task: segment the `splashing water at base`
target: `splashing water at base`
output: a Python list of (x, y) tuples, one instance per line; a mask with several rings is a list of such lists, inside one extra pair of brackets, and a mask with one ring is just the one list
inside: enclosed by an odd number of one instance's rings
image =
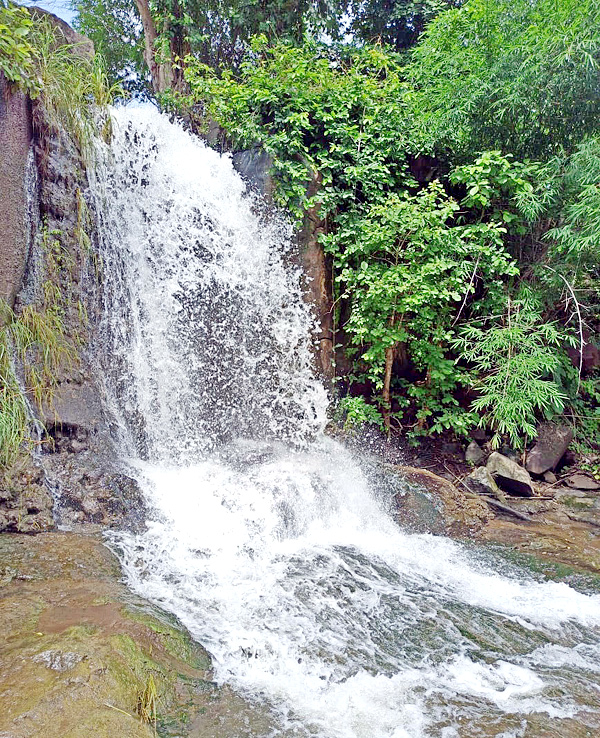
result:
[(101, 356), (109, 404), (118, 423), (125, 455), (131, 460), (152, 512), (146, 532), (111, 534), (131, 587), (175, 613), (214, 656), (215, 678), (268, 707), (278, 718), (274, 734), (331, 738), (444, 738), (595, 735), (600, 728), (600, 596), (579, 593), (562, 584), (539, 582), (519, 571), (497, 572), (500, 561), (487, 561), (448, 539), (402, 533), (390, 518), (390, 491), (344, 448), (322, 435), (327, 397), (311, 371), (311, 316), (301, 297), (300, 276), (293, 263), (288, 229), (250, 197), (230, 163), (149, 108), (116, 110), (113, 141), (104, 154), (93, 187), (102, 222), (102, 255), (106, 303)]

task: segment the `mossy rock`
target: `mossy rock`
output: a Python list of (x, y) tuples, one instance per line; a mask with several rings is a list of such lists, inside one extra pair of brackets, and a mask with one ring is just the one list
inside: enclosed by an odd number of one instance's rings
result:
[(12, 738), (88, 738), (149, 738), (153, 736), (193, 736), (200, 738), (267, 735), (273, 727), (267, 715), (211, 681), (210, 656), (195, 642), (177, 620), (132, 594), (119, 582), (121, 575), (117, 560), (97, 538), (65, 533), (49, 533), (36, 536), (1, 535), (0, 540), (0, 735)]

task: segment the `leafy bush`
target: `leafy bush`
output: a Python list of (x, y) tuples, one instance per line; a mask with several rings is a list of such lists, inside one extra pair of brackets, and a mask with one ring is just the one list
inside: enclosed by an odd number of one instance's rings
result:
[[(383, 403), (389, 403), (390, 377), (386, 375), (386, 365), (400, 345), (404, 345), (415, 367), (426, 374), (430, 395), (440, 394), (450, 402), (450, 394), (457, 384), (458, 374), (446, 355), (453, 326), (475, 288), (476, 279), (486, 284), (487, 298), (477, 303), (477, 310), (492, 310), (503, 297), (502, 277), (518, 274), (518, 269), (503, 247), (501, 226), (492, 222), (457, 225), (453, 220), (459, 208), (458, 203), (447, 195), (439, 183), (435, 182), (416, 194), (391, 195), (384, 203), (372, 207), (364, 217), (342, 217), (339, 230), (324, 239), (325, 250), (334, 255), (343, 296), (350, 301), (351, 311), (345, 327), (353, 345), (365, 347), (360, 356), (360, 363), (366, 367), (366, 376), (376, 389), (383, 392)], [(423, 396), (422, 408), (427, 406)]]
[[(565, 346), (598, 311), (598, 245), (600, 241), (600, 144), (593, 136), (580, 140), (598, 124), (597, 63), (600, 58), (600, 1), (504, 0), (494, 5), (484, 0), (470, 0), (464, 6), (438, 14), (406, 69), (398, 56), (381, 47), (335, 48), (308, 41), (301, 48), (285, 42), (269, 48), (266, 38), (257, 37), (238, 71), (218, 73), (190, 57), (186, 61), (190, 95), (167, 100), (185, 109), (200, 128), (217, 121), (234, 147), (262, 146), (272, 157), (278, 202), (300, 223), (310, 208), (322, 222), (320, 240), (332, 263), (337, 332), (353, 362), (351, 376), (371, 389), (369, 412), (379, 406), (389, 430), (393, 421), (414, 435), (447, 431), (464, 435), (478, 422), (477, 413), (496, 430), (496, 443), (504, 433), (516, 444), (532, 438), (537, 420), (576, 402), (578, 389), (559, 381)], [(416, 182), (410, 171), (416, 154), (436, 152), (429, 171)], [(499, 352), (508, 350), (512, 372), (509, 378)], [(537, 156), (540, 161), (518, 160), (514, 156)], [(480, 394), (468, 409), (473, 389)], [(522, 297), (525, 287), (534, 301)]]
[(522, 157), (546, 158), (563, 150), (572, 150), (586, 134), (596, 130), (600, 106), (597, 90), (598, 64), (600, 60), (600, 0), (496, 0), (470, 0), (460, 8), (441, 13), (428, 27), (422, 43), (416, 48), (410, 76), (415, 89), (413, 103), (418, 130), (414, 132), (426, 149), (449, 150), (464, 159), (483, 149), (496, 149)]
[[(191, 94), (184, 102), (192, 113), (203, 112), (201, 123), (215, 121), (224, 128), (234, 145), (242, 148), (259, 144), (273, 157), (273, 172), (278, 182), (277, 198), (299, 221), (306, 209), (319, 203), (321, 218), (380, 200), (386, 193), (411, 181), (404, 153), (408, 128), (404, 98), (406, 87), (401, 78), (401, 69), (396, 58), (377, 48), (363, 48), (338, 54), (320, 44), (308, 42), (300, 48), (282, 43), (269, 48), (264, 37), (257, 37), (237, 77), (226, 71), (220, 77), (209, 67), (189, 58), (186, 78), (191, 87)], [(307, 182), (314, 177), (319, 177), (319, 191), (312, 200), (307, 193)]]
[(338, 409), (344, 417), (344, 430), (352, 432), (366, 426), (372, 425), (383, 431), (384, 427), (381, 415), (377, 408), (370, 404), (361, 396), (346, 396), (339, 401)]
[(482, 414), (480, 425), (491, 427), (495, 432), (492, 442), (495, 447), (499, 446), (502, 435), (507, 435), (514, 447), (520, 448), (537, 434), (537, 420), (540, 414), (547, 419), (564, 410), (567, 397), (553, 377), (559, 369), (561, 362), (560, 349), (566, 338), (554, 324), (546, 322), (529, 301), (523, 300), (510, 303), (500, 322), (485, 320), (471, 323), (462, 327), (454, 345), (460, 352), (462, 359), (471, 363), (478, 376), (474, 386), (480, 395), (472, 402), (472, 410)]
[(34, 64), (34, 50), (28, 38), (31, 32), (32, 22), (27, 11), (23, 8), (11, 4), (4, 0), (0, 0), (0, 71), (8, 81), (16, 85), (34, 97), (39, 91), (39, 85)]

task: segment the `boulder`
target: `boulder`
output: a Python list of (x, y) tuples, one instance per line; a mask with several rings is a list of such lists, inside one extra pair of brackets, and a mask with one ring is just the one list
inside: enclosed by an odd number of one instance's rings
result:
[(526, 470), (514, 461), (497, 452), (493, 452), (490, 456), (487, 463), (487, 469), (501, 488), (520, 496), (534, 496), (535, 494), (529, 474)]
[(79, 33), (69, 26), (67, 22), (53, 13), (41, 7), (35, 6), (31, 6), (28, 11), (34, 19), (47, 20), (60, 35), (59, 43), (72, 46), (71, 53), (83, 59), (90, 60), (94, 58), (94, 45), (91, 39)]
[(573, 474), (565, 480), (566, 485), (572, 488), (580, 490), (588, 490), (592, 491), (600, 489), (600, 483), (599, 483), (591, 477), (585, 474)]
[(573, 438), (573, 432), (570, 428), (552, 423), (545, 423), (540, 428), (537, 441), (534, 447), (529, 454), (526, 463), (526, 469), (533, 474), (540, 475), (549, 470), (555, 468), (566, 451)]
[(485, 455), (483, 451), (479, 445), (476, 441), (471, 441), (468, 446), (465, 452), (465, 461), (474, 465), (475, 466), (481, 463)]
[(493, 477), (486, 467), (480, 466), (472, 471), (465, 479), (465, 483), (473, 492), (481, 494), (488, 494), (492, 495), (501, 501), (505, 499), (505, 496), (496, 483)]
[[(197, 738), (213, 736), (263, 736), (275, 733), (275, 719), (267, 709), (248, 702), (225, 687), (218, 687), (213, 681), (210, 657), (175, 618), (127, 590), (117, 561), (99, 538), (65, 533), (46, 533), (35, 536), (0, 535), (0, 736), (15, 738), (88, 738), (154, 738), (158, 735)], [(158, 731), (144, 707), (151, 684), (158, 707)]]
[(557, 476), (551, 471), (548, 471), (544, 473), (543, 478), (546, 483), (551, 485), (555, 484), (558, 480)]
[(416, 532), (426, 532), (438, 535), (449, 535), (461, 537), (476, 535), (493, 516), (485, 502), (462, 492), (449, 481), (429, 471), (412, 467), (399, 466), (394, 468), (401, 480), (400, 490), (395, 496), (398, 522)]

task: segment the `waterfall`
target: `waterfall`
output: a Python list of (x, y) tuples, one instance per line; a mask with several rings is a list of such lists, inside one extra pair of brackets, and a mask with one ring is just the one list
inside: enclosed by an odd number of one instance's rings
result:
[(91, 184), (100, 221), (100, 255), (105, 305), (98, 356), (110, 408), (123, 451), (146, 494), (151, 513), (145, 532), (111, 534), (131, 588), (176, 614), (213, 656), (216, 681), (227, 684), (274, 714), (274, 734), (326, 738), (447, 738), (541, 736), (593, 735), (600, 725), (600, 597), (539, 579), (483, 552), (474, 553), (445, 538), (404, 533), (391, 519), (389, 488), (373, 480), (369, 467), (323, 433), (327, 396), (311, 370), (311, 316), (302, 296), (289, 227), (248, 192), (230, 163), (148, 106), (114, 110), (112, 143), (102, 151)]

